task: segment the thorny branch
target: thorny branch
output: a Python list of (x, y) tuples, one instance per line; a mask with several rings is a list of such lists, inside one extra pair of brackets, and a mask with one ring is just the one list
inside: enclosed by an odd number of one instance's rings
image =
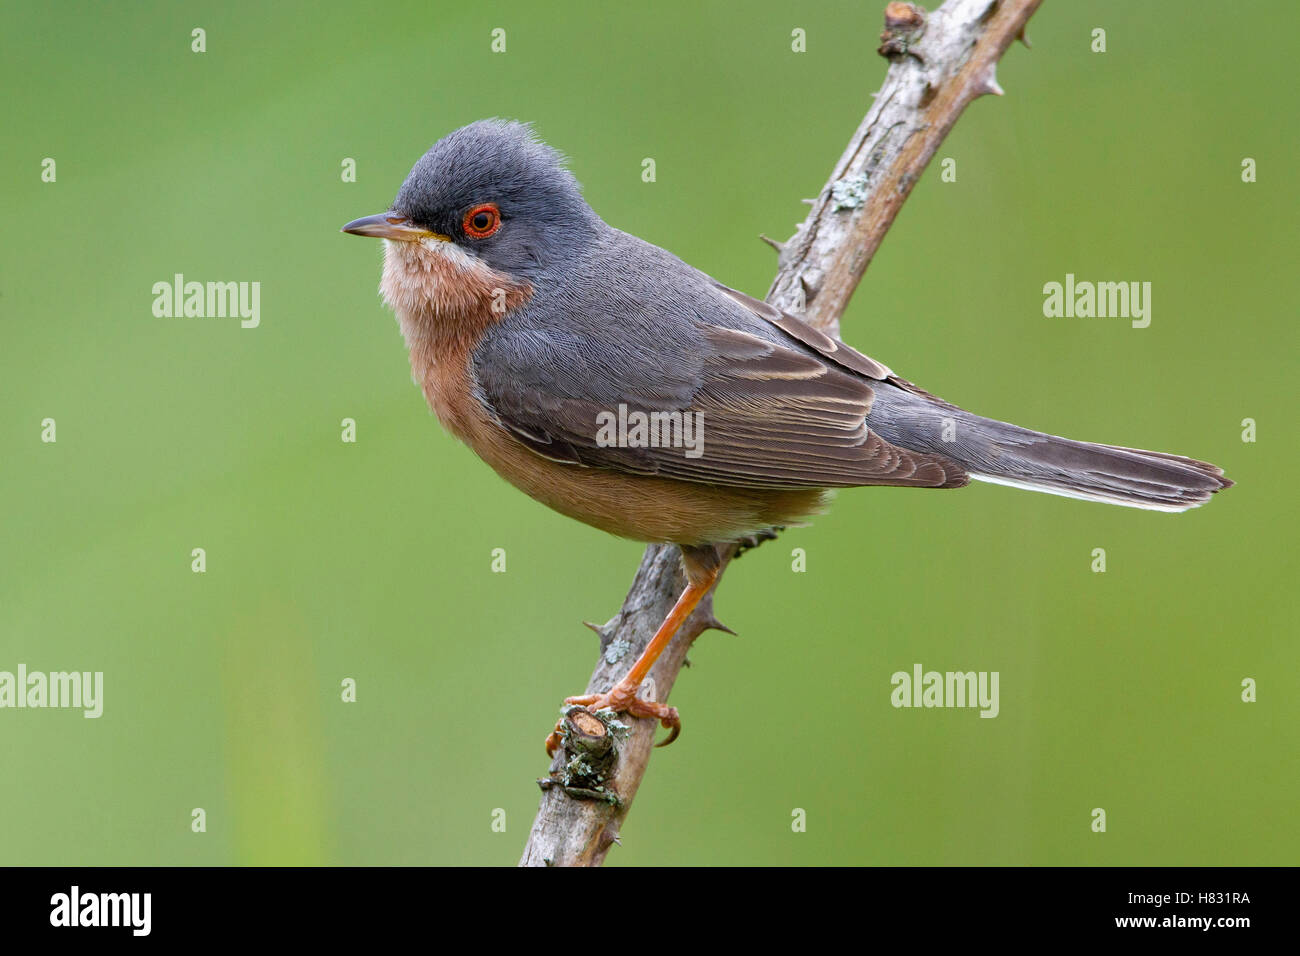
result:
[[(982, 94), (1001, 94), (995, 67), (1042, 0), (949, 0), (931, 14), (909, 3), (889, 2), (879, 52), (892, 63), (872, 105), (795, 235), (783, 244), (763, 237), (780, 251), (778, 272), (766, 298), (770, 303), (803, 316), (820, 329), (836, 336), (842, 312), (912, 187), (967, 105)], [(617, 838), (648, 764), (657, 723), (629, 717), (604, 728), (582, 717), (583, 760), (562, 749), (554, 760), (520, 866), (599, 866)], [(586, 692), (603, 693), (616, 683), (645, 646), (685, 585), (675, 546), (650, 545), (620, 612), (599, 629), (602, 652)], [(641, 696), (666, 701), (693, 640), (705, 629), (722, 627), (713, 616), (711, 593), (700, 605), (654, 666)], [(612, 733), (613, 747), (599, 738)]]

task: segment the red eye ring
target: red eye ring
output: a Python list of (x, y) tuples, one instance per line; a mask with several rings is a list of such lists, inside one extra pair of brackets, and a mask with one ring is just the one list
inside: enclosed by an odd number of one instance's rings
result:
[(468, 210), (463, 217), (462, 226), (465, 233), (472, 238), (479, 239), (487, 238), (496, 232), (501, 224), (501, 214), (495, 203), (483, 203), (475, 206)]

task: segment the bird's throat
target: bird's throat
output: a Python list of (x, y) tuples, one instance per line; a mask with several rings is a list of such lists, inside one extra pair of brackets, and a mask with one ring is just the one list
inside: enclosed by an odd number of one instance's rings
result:
[(427, 239), (419, 242), (385, 241), (383, 274), (380, 291), (387, 304), (396, 312), (409, 346), (417, 339), (458, 339), (467, 335), (476, 341), (485, 328), (528, 299), (532, 291), (529, 285), (497, 271), (450, 242)]
[(384, 266), (380, 289), (385, 302), (394, 310), (409, 351), (413, 375), (422, 388), (431, 408), (452, 432), (465, 439), (467, 410), (459, 407), (458, 395), (469, 395), (469, 359), (487, 328), (529, 299), (533, 287), (497, 271), (451, 243), (430, 239), (419, 242), (385, 241)]

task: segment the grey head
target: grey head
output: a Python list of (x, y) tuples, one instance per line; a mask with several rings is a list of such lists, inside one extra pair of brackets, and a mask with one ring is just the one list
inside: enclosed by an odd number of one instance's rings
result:
[(606, 227), (581, 196), (577, 181), (564, 166), (561, 154), (538, 139), (528, 124), (490, 118), (457, 129), (434, 144), (414, 166), (401, 187), (389, 212), (348, 224), (343, 231), (394, 239), (433, 235), (447, 240), (499, 272), (531, 280), (586, 247)]

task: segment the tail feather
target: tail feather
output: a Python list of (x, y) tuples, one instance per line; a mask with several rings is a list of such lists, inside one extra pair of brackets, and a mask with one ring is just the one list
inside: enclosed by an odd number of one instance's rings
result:
[(1206, 462), (1167, 453), (1070, 440), (968, 413), (946, 403), (938, 404), (923, 396), (892, 389), (880, 389), (867, 423), (889, 442), (908, 448), (941, 454), (957, 462), (977, 480), (1080, 499), (1167, 512), (1181, 512), (1207, 502), (1213, 494), (1233, 484), (1219, 467)]

